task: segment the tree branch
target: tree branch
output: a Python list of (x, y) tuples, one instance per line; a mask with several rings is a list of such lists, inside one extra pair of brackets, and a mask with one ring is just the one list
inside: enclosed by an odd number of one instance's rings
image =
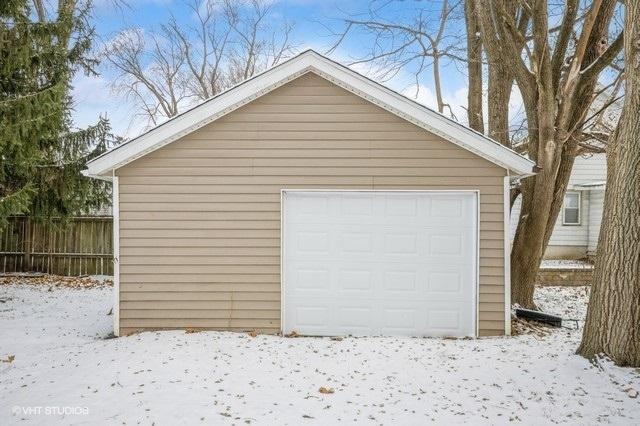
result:
[(598, 76), (613, 60), (621, 52), (624, 42), (624, 33), (621, 31), (616, 38), (613, 43), (609, 45), (607, 49), (594, 61), (580, 72), (582, 81), (590, 81)]

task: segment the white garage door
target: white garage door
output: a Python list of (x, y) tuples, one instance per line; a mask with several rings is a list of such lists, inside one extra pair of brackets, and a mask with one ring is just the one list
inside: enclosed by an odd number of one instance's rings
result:
[(477, 196), (475, 192), (408, 192), (348, 191), (312, 192), (284, 191), (283, 199), (283, 331), (311, 335), (400, 335), (423, 336), (472, 336), (476, 335), (477, 251)]

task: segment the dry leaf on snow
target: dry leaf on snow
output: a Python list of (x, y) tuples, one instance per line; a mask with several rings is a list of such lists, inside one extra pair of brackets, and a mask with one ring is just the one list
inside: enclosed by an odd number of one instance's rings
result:
[(320, 386), (319, 391), (320, 393), (325, 394), (333, 394), (335, 392), (333, 388), (321, 387)]

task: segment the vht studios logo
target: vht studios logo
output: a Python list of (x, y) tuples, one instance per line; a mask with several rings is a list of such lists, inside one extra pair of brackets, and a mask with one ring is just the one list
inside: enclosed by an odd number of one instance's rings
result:
[(89, 411), (88, 407), (74, 406), (14, 406), (11, 413), (15, 416), (24, 415), (29, 416), (40, 415), (51, 416), (74, 415), (88, 415)]

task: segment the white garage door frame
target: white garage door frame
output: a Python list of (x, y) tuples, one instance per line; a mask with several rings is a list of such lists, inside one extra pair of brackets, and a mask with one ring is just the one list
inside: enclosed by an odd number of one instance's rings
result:
[(473, 296), (473, 305), (475, 308), (473, 313), (473, 320), (475, 337), (479, 336), (479, 312), (480, 244), (480, 190), (465, 190), (382, 190), (314, 189), (289, 189), (281, 188), (280, 213), (280, 228), (281, 232), (280, 235), (281, 249), (280, 253), (281, 301), (281, 316), (280, 331), (284, 334), (285, 324), (285, 306), (286, 302), (285, 291), (286, 280), (285, 267), (285, 252), (286, 248), (285, 239), (285, 202), (287, 193), (305, 194), (320, 193), (416, 193), (461, 194), (471, 194), (475, 196), (475, 227), (476, 231), (475, 252), (475, 290)]

